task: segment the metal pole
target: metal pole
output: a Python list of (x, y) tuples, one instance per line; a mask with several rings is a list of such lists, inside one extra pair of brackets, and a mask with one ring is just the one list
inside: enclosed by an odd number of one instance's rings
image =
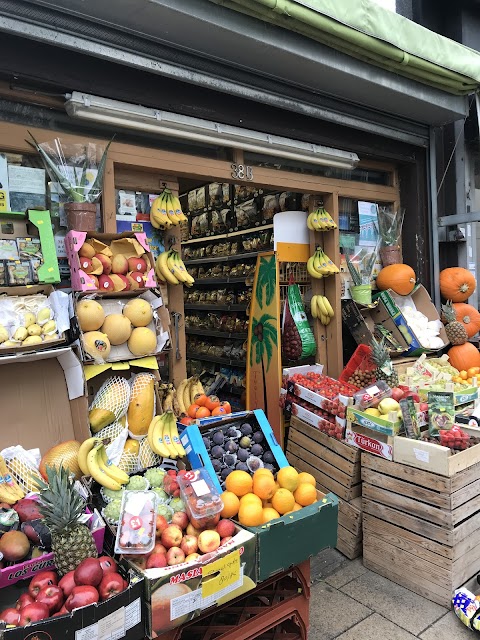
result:
[(431, 247), (430, 254), (432, 258), (430, 267), (433, 301), (439, 310), (441, 300), (440, 296), (439, 277), (440, 268), (439, 249), (438, 218), (437, 178), (436, 155), (436, 143), (435, 130), (431, 126), (429, 140), (429, 161), (428, 166), (430, 190), (429, 204), (430, 206), (430, 220), (431, 230), (430, 237)]

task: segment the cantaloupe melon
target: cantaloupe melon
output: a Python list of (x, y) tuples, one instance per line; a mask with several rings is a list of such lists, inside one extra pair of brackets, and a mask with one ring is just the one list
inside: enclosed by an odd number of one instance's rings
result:
[(111, 347), (110, 342), (107, 335), (98, 331), (91, 331), (83, 334), (83, 343), (85, 351), (97, 362), (103, 362), (109, 358)]
[(132, 328), (130, 320), (122, 314), (111, 314), (106, 317), (101, 329), (109, 338), (111, 345), (121, 345), (129, 339), (132, 332)]
[(80, 327), (83, 332), (94, 331), (100, 329), (105, 319), (105, 314), (102, 306), (96, 300), (82, 300), (77, 304), (76, 313), (79, 321)]
[(134, 329), (128, 341), (128, 347), (132, 354), (136, 356), (144, 356), (155, 352), (157, 343), (156, 334), (150, 329), (146, 327), (139, 327)]
[(152, 321), (153, 311), (149, 302), (141, 298), (134, 298), (127, 303), (123, 309), (123, 313), (130, 321), (134, 327), (145, 327)]

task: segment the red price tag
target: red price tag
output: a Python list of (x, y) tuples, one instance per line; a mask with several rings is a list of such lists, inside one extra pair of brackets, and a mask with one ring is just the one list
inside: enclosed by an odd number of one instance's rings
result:
[(141, 528), (143, 524), (142, 520), (139, 516), (135, 516), (130, 519), (130, 526), (132, 530), (137, 530)]

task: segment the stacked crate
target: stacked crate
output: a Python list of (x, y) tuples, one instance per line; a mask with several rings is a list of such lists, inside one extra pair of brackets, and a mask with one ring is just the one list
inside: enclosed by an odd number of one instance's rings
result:
[(318, 489), (324, 493), (333, 492), (339, 499), (337, 549), (351, 559), (362, 554), (362, 490), (360, 460), (361, 451), (329, 436), (292, 415), (288, 434), (287, 457), (289, 463), (300, 471), (308, 472), (315, 477)]

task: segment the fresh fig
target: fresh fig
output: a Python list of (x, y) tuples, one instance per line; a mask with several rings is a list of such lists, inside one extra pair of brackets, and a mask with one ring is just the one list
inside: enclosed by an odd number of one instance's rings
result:
[(254, 444), (251, 448), (251, 451), (252, 455), (257, 456), (261, 456), (263, 453), (263, 448), (262, 446), (258, 444)]
[(252, 437), (254, 442), (258, 444), (264, 441), (264, 434), (260, 431), (258, 431), (254, 433)]
[(249, 423), (245, 423), (241, 425), (240, 430), (242, 434), (242, 435), (246, 436), (252, 434), (253, 429)]
[(266, 451), (263, 456), (263, 459), (264, 463), (268, 463), (271, 464), (275, 462), (275, 459), (272, 452), (270, 451)]
[(223, 445), (224, 441), (224, 436), (222, 432), (220, 431), (218, 431), (214, 433), (212, 437), (212, 441), (217, 445)]
[(246, 449), (239, 449), (237, 453), (237, 457), (240, 462), (246, 462), (250, 454), (249, 453)]
[(211, 451), (211, 455), (215, 458), (217, 458), (219, 459), (223, 457), (224, 453), (224, 451), (222, 447), (218, 446), (214, 446)]

